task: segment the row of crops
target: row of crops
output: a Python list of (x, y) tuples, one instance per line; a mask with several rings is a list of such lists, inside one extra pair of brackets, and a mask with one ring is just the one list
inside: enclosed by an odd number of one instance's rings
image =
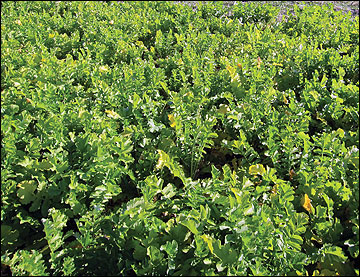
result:
[(332, 5), (298, 7), (278, 21), (278, 7), (254, 2), (223, 6), (221, 2), (199, 2), (196, 9), (175, 2), (129, 1), (2, 1), (1, 6), (1, 253), (2, 273), (10, 275), (265, 275), (359, 275), (359, 18), (333, 10)]

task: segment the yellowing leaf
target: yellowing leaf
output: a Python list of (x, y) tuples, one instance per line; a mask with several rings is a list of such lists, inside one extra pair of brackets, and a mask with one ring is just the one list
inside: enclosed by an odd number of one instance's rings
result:
[(158, 150), (158, 152), (160, 156), (158, 162), (156, 166), (157, 169), (160, 169), (164, 166), (165, 162), (169, 160), (169, 157), (168, 156), (164, 151)]
[(288, 104), (288, 101), (285, 95), (283, 93), (283, 102), (286, 104)]
[(232, 66), (228, 65), (227, 64), (226, 68), (229, 73), (231, 78), (233, 79), (236, 73), (235, 67), (234, 69)]
[(266, 171), (263, 165), (261, 164), (258, 164), (250, 166), (249, 171), (250, 174), (252, 175), (256, 175), (258, 174), (263, 175)]
[(81, 107), (79, 110), (79, 116), (78, 114), (79, 118), (82, 118), (83, 114), (87, 111), (85, 109)]
[(188, 185), (189, 181), (188, 178), (186, 178), (181, 165), (172, 159), (168, 154), (163, 151), (159, 149), (157, 150), (160, 156), (156, 167), (158, 169), (162, 169), (165, 165), (175, 177), (178, 177), (183, 181), (184, 185)]
[(312, 213), (312, 208), (311, 201), (307, 194), (306, 194), (302, 197), (301, 202), (301, 204), (305, 210), (306, 209), (308, 212)]
[(174, 115), (170, 114), (169, 113), (168, 118), (171, 123), (170, 126), (173, 127), (177, 126), (176, 125), (175, 119)]
[(105, 111), (108, 115), (110, 117), (116, 119), (120, 118), (120, 117), (116, 112), (109, 110), (105, 110)]
[(207, 243), (210, 250), (213, 255), (213, 250), (212, 239), (211, 237), (205, 234), (200, 237)]

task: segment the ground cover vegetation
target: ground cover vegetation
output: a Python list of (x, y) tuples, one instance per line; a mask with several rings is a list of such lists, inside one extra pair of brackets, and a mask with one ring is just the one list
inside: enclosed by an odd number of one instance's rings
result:
[(268, 4), (242, 3), (227, 7), (220, 2), (198, 4), (197, 8), (171, 2), (1, 1), (1, 252), (2, 274), (23, 275), (354, 275), (359, 273), (359, 19), (341, 11), (334, 11), (331, 5), (298, 7), (278, 21), (278, 8)]

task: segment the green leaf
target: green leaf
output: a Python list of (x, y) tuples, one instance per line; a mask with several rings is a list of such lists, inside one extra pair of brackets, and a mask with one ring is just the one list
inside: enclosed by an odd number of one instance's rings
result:
[(301, 245), (303, 244), (303, 240), (302, 240), (301, 236), (297, 235), (292, 235), (290, 238), (289, 245), (293, 247), (295, 250), (300, 251), (301, 251)]
[(164, 189), (163, 187), (162, 193), (164, 196), (165, 197), (170, 199), (171, 198), (176, 195), (177, 191), (176, 192), (176, 187), (173, 185), (169, 183)]
[(19, 275), (32, 276), (50, 276), (46, 271), (46, 267), (42, 258), (42, 254), (35, 250), (28, 251), (24, 250), (20, 250), (15, 253), (10, 262), (10, 267), (12, 272), (15, 276)]
[(325, 245), (324, 245), (323, 249), (322, 249), (325, 256), (325, 258), (331, 259), (329, 260), (331, 261), (344, 262), (348, 259), (341, 248), (337, 246), (331, 246), (327, 244)]
[(212, 163), (211, 167), (211, 171), (212, 179), (215, 180), (219, 178), (221, 174), (220, 170), (218, 170)]
[(74, 260), (74, 257), (65, 257), (62, 266), (62, 270), (64, 274), (64, 276), (69, 276), (73, 275), (73, 272), (75, 272), (76, 268)]
[(160, 169), (164, 166), (168, 167), (168, 168), (174, 176), (178, 177), (183, 181), (184, 185), (187, 185), (189, 182), (190, 181), (186, 178), (182, 168), (178, 163), (171, 158), (170, 157), (168, 154), (163, 151), (159, 149), (158, 148), (159, 157), (158, 164), (157, 162), (156, 168)]
[(200, 232), (197, 229), (198, 224), (194, 221), (194, 220), (190, 219), (182, 222), (179, 223), (187, 227), (193, 234), (197, 235)]
[(55, 166), (49, 161), (48, 160), (44, 160), (40, 162), (36, 168), (39, 168), (41, 170), (48, 170), (50, 169), (55, 170)]
[(30, 169), (35, 161), (26, 156), (25, 156), (23, 161), (19, 162), (18, 164), (24, 167), (29, 169), (29, 167)]
[(146, 256), (147, 255), (147, 251), (146, 247), (142, 246), (138, 241), (135, 245), (135, 247), (133, 255), (134, 259), (139, 261), (143, 260)]
[(34, 193), (37, 188), (37, 182), (34, 180), (29, 180), (27, 181), (23, 181), (17, 185), (18, 189), (17, 191), (17, 195), (20, 199), (20, 202), (23, 204), (27, 204), (35, 200), (36, 199), (36, 195)]
[(213, 244), (214, 250), (214, 254), (221, 259), (221, 260), (224, 265), (229, 265), (233, 264), (237, 261), (239, 253), (234, 249), (230, 246), (230, 244), (221, 245), (221, 241), (219, 240), (215, 240)]
[(67, 220), (67, 216), (59, 211), (53, 208), (52, 207), (49, 211), (50, 216), (51, 215), (52, 219), (42, 219), (42, 222), (44, 226), (44, 230), (51, 252), (53, 253), (62, 246), (63, 242), (63, 237), (62, 228), (66, 226)]
[(169, 256), (170, 257), (175, 257), (178, 251), (178, 245), (177, 241), (173, 240), (171, 242), (169, 241), (166, 242), (166, 244), (161, 246), (160, 249), (161, 251), (165, 250)]
[(18, 239), (19, 235), (19, 231), (15, 229), (12, 229), (12, 227), (8, 225), (2, 224), (1, 225), (1, 245), (5, 247), (6, 249), (6, 245), (9, 244), (14, 244), (14, 242)]
[(160, 252), (160, 250), (156, 247), (151, 245), (151, 246), (147, 248), (147, 254), (150, 258), (150, 261), (153, 265), (157, 266), (156, 265), (160, 264), (163, 259), (164, 255), (164, 254)]
[(139, 95), (135, 93), (132, 95), (132, 98), (130, 98), (134, 108), (137, 108), (138, 105), (141, 101), (141, 99)]

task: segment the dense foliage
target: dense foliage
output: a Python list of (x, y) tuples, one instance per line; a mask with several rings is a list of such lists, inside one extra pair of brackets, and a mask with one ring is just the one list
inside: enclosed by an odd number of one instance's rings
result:
[(332, 6), (294, 7), (294, 12), (278, 20), (278, 7), (250, 3), (224, 7), (221, 2), (199, 3), (197, 9), (172, 2), (3, 1), (1, 11), (1, 267), (14, 275), (130, 275), (354, 275), (359, 273), (359, 78), (359, 18), (333, 10)]

